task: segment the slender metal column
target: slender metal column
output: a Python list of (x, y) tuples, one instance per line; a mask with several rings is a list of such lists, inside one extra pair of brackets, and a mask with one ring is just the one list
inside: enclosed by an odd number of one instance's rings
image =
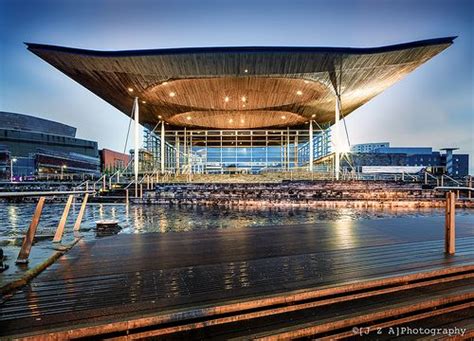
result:
[(175, 135), (175, 174), (179, 174), (180, 172), (180, 136), (179, 138), (178, 133), (176, 130)]
[(193, 174), (193, 167), (192, 158), (193, 152), (192, 148), (193, 144), (192, 139), (193, 141), (193, 133), (194, 132), (190, 131), (189, 142), (189, 147), (188, 151), (189, 155), (188, 160), (189, 164), (190, 174)]
[(268, 140), (268, 131), (269, 130), (265, 131), (265, 166), (267, 170), (268, 168), (268, 147), (269, 149)]
[(160, 155), (160, 164), (161, 162), (160, 169), (161, 173), (164, 174), (165, 170), (165, 123), (166, 122), (162, 121), (161, 128), (161, 139), (160, 148), (161, 146)]
[(138, 197), (138, 183), (139, 161), (139, 110), (138, 97), (135, 97), (133, 108), (134, 108), (134, 171), (135, 193), (135, 197)]
[(287, 157), (286, 162), (286, 167), (288, 171), (290, 168), (290, 131), (288, 126), (287, 129), (287, 137), (286, 154)]
[(205, 134), (205, 149), (206, 153), (205, 160), (205, 164), (203, 170), (204, 173), (207, 174), (208, 156), (209, 149), (208, 148), (208, 132), (206, 129)]
[(341, 106), (340, 100), (340, 96), (336, 94), (335, 109), (335, 114), (334, 135), (334, 140), (333, 142), (335, 147), (335, 151), (334, 156), (335, 156), (334, 171), (335, 179), (339, 181), (340, 165), (340, 142), (341, 144), (339, 132), (340, 110), (340, 106)]
[(310, 120), (309, 125), (309, 171), (312, 172), (313, 172), (313, 160), (314, 154), (313, 135), (313, 122), (314, 121)]
[(223, 174), (224, 167), (223, 162), (223, 138), (222, 131), (220, 131), (220, 162), (221, 170), (221, 174)]
[(298, 137), (299, 133), (297, 130), (294, 140), (294, 167), (297, 168), (298, 166)]

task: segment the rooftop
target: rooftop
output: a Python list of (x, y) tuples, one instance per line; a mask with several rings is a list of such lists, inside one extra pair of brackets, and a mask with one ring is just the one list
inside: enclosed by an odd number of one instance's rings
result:
[(182, 127), (212, 129), (252, 129), (276, 127), (303, 127), (311, 118), (320, 124), (334, 123), (335, 91), (341, 95), (342, 114), (347, 115), (451, 45), (455, 36), (380, 47), (368, 48), (314, 47), (222, 47), (188, 48), (123, 51), (97, 51), (28, 43), (28, 49), (130, 117), (134, 98), (138, 97), (140, 101), (140, 122), (147, 127), (153, 127), (162, 119), (171, 127)]

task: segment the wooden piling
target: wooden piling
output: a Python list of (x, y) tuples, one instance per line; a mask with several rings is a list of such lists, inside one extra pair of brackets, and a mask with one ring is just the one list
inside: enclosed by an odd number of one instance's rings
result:
[(68, 199), (61, 218), (59, 223), (54, 237), (53, 240), (54, 243), (57, 243), (61, 241), (68, 215), (73, 198), (73, 195), (69, 195)]
[(86, 193), (83, 199), (83, 201), (75, 223), (74, 226), (73, 230), (75, 231), (79, 231), (80, 227), (83, 217), (87, 203), (89, 194), (87, 193)]
[(140, 184), (140, 189), (139, 187), (140, 193), (140, 198), (144, 197), (143, 196), (143, 184)]
[(28, 263), (28, 259), (34, 239), (37, 228), (41, 217), (42, 211), (44, 205), (45, 197), (40, 197), (35, 210), (33, 217), (26, 234), (23, 240), (22, 246), (16, 261), (17, 264), (21, 264)]
[[(470, 175), (468, 178), (468, 187), (471, 188), (472, 188), (472, 178)], [(473, 191), (469, 190), (468, 191), (468, 199), (471, 199), (471, 192)]]
[(125, 191), (125, 202), (127, 206), (129, 203), (129, 191), (127, 188)]
[(455, 197), (455, 193), (451, 191), (446, 193), (446, 205), (445, 228), (445, 253), (451, 255), (455, 255), (455, 204), (456, 200)]

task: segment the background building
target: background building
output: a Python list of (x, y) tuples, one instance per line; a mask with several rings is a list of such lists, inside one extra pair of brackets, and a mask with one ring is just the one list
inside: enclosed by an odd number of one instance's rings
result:
[(359, 170), (365, 166), (423, 167), (434, 174), (446, 174), (455, 177), (462, 177), (468, 175), (469, 169), (469, 154), (454, 154), (453, 152), (457, 148), (445, 148), (440, 151), (435, 151), (430, 147), (392, 147), (386, 142), (381, 143), (371, 143), (355, 145), (351, 147), (351, 153), (348, 159), (344, 161), (344, 167), (354, 167)]
[(12, 173), (14, 177), (33, 177), (54, 176), (61, 177), (82, 176), (86, 175), (95, 176), (100, 173), (100, 165), (97, 142), (76, 138), (76, 128), (60, 123), (27, 115), (7, 112), (0, 112), (0, 176), (4, 179), (9, 179)]
[(111, 174), (119, 170), (124, 170), (130, 162), (131, 158), (129, 154), (122, 153), (107, 149), (100, 150), (101, 168), (101, 172)]

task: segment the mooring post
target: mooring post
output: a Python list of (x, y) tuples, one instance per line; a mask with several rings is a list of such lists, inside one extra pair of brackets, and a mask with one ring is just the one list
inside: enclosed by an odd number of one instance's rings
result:
[(128, 205), (129, 203), (129, 191), (127, 188), (125, 191), (125, 204)]
[(54, 243), (57, 243), (61, 241), (68, 215), (73, 198), (73, 195), (69, 195), (68, 199), (59, 223), (54, 237), (53, 240)]
[(445, 228), (445, 253), (451, 255), (455, 255), (455, 204), (456, 200), (455, 197), (455, 193), (451, 191), (446, 193), (446, 205)]
[(105, 191), (106, 189), (106, 176), (104, 173), (103, 177), (102, 186), (102, 190)]
[(140, 198), (144, 197), (143, 196), (143, 185), (144, 184), (140, 183), (140, 189), (139, 187), (140, 193)]
[(87, 203), (89, 194), (87, 192), (84, 196), (82, 204), (75, 223), (74, 226), (73, 230), (75, 231), (79, 231), (80, 227), (83, 217)]
[[(468, 186), (471, 190), (472, 188), (472, 178), (470, 175), (468, 178)], [(473, 191), (469, 190), (468, 191), (468, 199), (471, 199), (471, 192)]]
[(40, 219), (44, 205), (45, 197), (40, 197), (35, 210), (33, 217), (26, 234), (24, 240), (23, 238), (22, 246), (16, 261), (17, 264), (23, 264), (28, 263), (28, 259), (34, 239), (35, 235)]

